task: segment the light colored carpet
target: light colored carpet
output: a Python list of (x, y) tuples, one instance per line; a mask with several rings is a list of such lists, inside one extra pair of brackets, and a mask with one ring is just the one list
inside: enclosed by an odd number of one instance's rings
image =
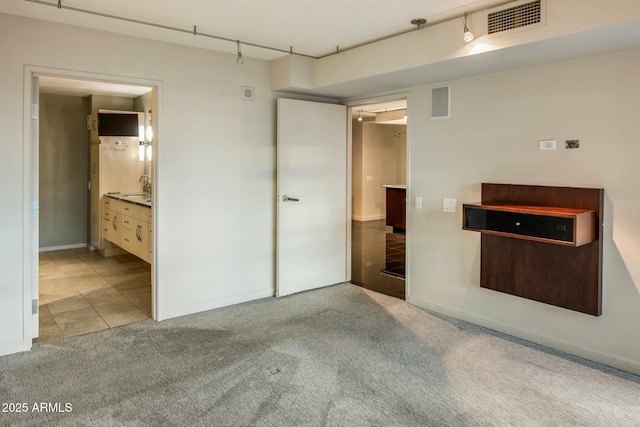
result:
[[(345, 284), (278, 299), (270, 298), (158, 323), (149, 321), (87, 335), (38, 344), (29, 352), (0, 358), (0, 403), (29, 403), (28, 413), (0, 413), (0, 425), (57, 425), (302, 426), (640, 426), (640, 378), (513, 339), (467, 323), (436, 316), (397, 299)], [(71, 403), (72, 413), (32, 413), (33, 403)]]

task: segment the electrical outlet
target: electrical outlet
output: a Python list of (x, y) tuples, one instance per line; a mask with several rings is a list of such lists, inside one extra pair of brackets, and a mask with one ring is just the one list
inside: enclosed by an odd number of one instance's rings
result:
[(540, 140), (539, 143), (539, 150), (556, 150), (556, 140)]
[(576, 149), (580, 147), (580, 141), (578, 140), (566, 140), (565, 143), (565, 148), (568, 149)]

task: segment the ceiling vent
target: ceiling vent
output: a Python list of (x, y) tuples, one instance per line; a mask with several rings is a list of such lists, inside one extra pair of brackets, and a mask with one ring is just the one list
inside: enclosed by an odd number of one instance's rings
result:
[(524, 27), (539, 26), (544, 24), (543, 4), (542, 0), (534, 1), (518, 1), (514, 7), (512, 2), (508, 5), (492, 9), (488, 13), (488, 34), (496, 34)]

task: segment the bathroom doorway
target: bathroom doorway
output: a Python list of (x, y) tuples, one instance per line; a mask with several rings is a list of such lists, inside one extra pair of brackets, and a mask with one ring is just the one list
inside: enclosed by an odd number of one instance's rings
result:
[(362, 287), (402, 299), (406, 298), (406, 239), (407, 223), (406, 219), (407, 169), (407, 99), (399, 99), (391, 101), (371, 103), (352, 107), (352, 211), (351, 282)]
[(103, 226), (101, 206), (106, 193), (118, 190), (103, 188), (105, 194), (97, 194), (96, 171), (101, 167), (106, 170), (105, 163), (92, 157), (97, 147), (106, 143), (92, 133), (91, 113), (100, 110), (138, 112), (140, 134), (130, 139), (118, 138), (116, 155), (122, 155), (123, 146), (135, 151), (135, 175), (148, 176), (134, 184), (140, 186), (139, 193), (148, 195), (143, 206), (136, 204), (136, 212), (144, 210), (148, 232), (143, 236), (153, 242), (153, 196), (157, 191), (149, 182), (155, 171), (151, 155), (152, 131), (157, 125), (152, 118), (157, 88), (151, 85), (99, 81), (82, 78), (34, 73), (33, 99), (37, 101), (38, 119), (31, 132), (37, 136), (34, 142), (34, 184), (37, 188), (38, 222), (35, 233), (38, 263), (34, 265), (37, 283), (37, 311), (34, 315), (34, 342), (51, 340), (103, 330), (153, 318), (155, 296), (153, 255), (143, 257), (112, 245), (112, 250), (107, 251), (94, 239), (95, 229)]

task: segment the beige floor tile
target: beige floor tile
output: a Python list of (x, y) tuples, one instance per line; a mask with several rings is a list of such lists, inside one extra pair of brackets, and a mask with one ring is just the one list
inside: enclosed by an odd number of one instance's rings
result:
[(74, 322), (67, 323), (60, 326), (61, 331), (63, 336), (66, 337), (75, 336), (107, 329), (109, 328), (108, 324), (102, 319), (98, 317), (98, 318), (89, 320), (85, 320)]
[(60, 268), (68, 268), (72, 266), (82, 265), (86, 265), (86, 263), (74, 256), (71, 257), (64, 257), (54, 258), (53, 260), (56, 265)]
[(71, 311), (63, 312), (56, 314), (52, 314), (58, 326), (62, 328), (63, 325), (70, 323), (75, 323), (85, 321), (91, 321), (100, 318), (99, 314), (95, 310), (93, 307), (89, 306), (81, 309)]
[(73, 300), (75, 298), (80, 298), (83, 296), (73, 286), (69, 285), (67, 286), (61, 287), (54, 289), (49, 290), (45, 289), (40, 291), (40, 296), (45, 304), (50, 304), (57, 303), (63, 301)]
[(51, 316), (51, 314), (45, 302), (44, 304), (41, 296), (39, 299), (40, 304), (38, 309), (40, 320), (42, 320), (42, 317)]
[(53, 261), (40, 266), (39, 267), (39, 276), (41, 279), (43, 278), (47, 279), (56, 274), (60, 274), (60, 271)]
[(32, 341), (37, 342), (50, 341), (56, 339), (62, 338), (63, 336), (62, 332), (55, 322), (52, 324), (44, 324), (40, 321), (39, 330), (39, 336)]
[(91, 251), (87, 248), (74, 249), (40, 253), (40, 303), (39, 314), (41, 335), (35, 341), (44, 341), (102, 330), (144, 320), (151, 317), (151, 270), (149, 264), (131, 255), (123, 255), (106, 258), (95, 251)]
[(76, 263), (72, 263), (60, 265), (58, 264), (59, 271), (78, 273), (91, 274), (95, 274), (95, 270), (92, 269), (87, 263), (83, 262)]
[(57, 293), (62, 295), (66, 293), (72, 293), (71, 290), (75, 288), (72, 283), (71, 279), (67, 278), (49, 279), (42, 279), (42, 277), (39, 281), (39, 289), (41, 293)]
[(115, 313), (101, 316), (110, 327), (116, 327), (137, 322), (145, 320), (149, 318), (146, 314), (135, 308), (134, 309), (124, 312)]
[(93, 305), (93, 307), (104, 320), (104, 315), (111, 315), (124, 312), (131, 311), (138, 308), (125, 298), (123, 301), (114, 302), (98, 304)]
[(49, 302), (49, 297), (45, 295), (44, 297), (50, 312), (57, 320), (60, 315), (64, 313), (80, 311), (84, 309), (89, 309), (93, 310), (88, 302), (82, 295), (79, 294), (75, 296), (67, 297), (57, 300), (53, 302)]
[(144, 287), (138, 288), (125, 290), (121, 290), (120, 293), (130, 300), (139, 300), (137, 299), (151, 300), (151, 289), (149, 285)]
[(145, 273), (141, 274), (128, 274), (120, 275), (104, 276), (105, 280), (106, 280), (115, 288), (121, 291), (134, 289), (143, 288), (150, 286), (150, 275)]
[(91, 275), (93, 276), (79, 277), (70, 279), (71, 283), (82, 295), (100, 288), (107, 287), (112, 287), (108, 282), (101, 277), (97, 275)]
[(136, 307), (137, 308), (144, 313), (150, 318), (152, 317), (152, 303), (150, 299), (146, 300), (131, 301)]
[(89, 304), (93, 305), (109, 303), (122, 302), (126, 302), (127, 300), (122, 294), (112, 287), (108, 286), (95, 289), (91, 291), (85, 292), (83, 295), (87, 300)]

